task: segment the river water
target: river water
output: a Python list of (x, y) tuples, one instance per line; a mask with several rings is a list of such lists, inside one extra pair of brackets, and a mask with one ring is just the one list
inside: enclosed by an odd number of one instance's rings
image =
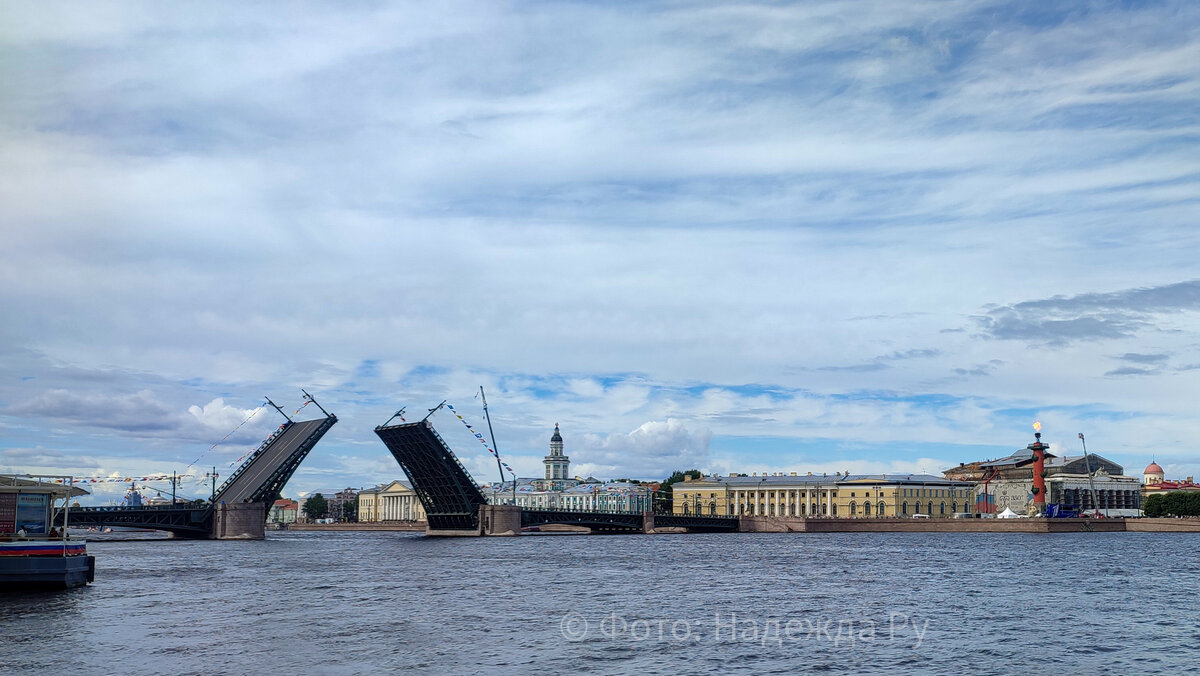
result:
[(88, 543), (97, 560), (96, 583), (74, 591), (0, 595), (0, 666), (5, 674), (161, 674), (588, 673), (691, 674), (831, 672), (844, 673), (1173, 673), (1200, 664), (1200, 535), (1143, 533), (1054, 534), (754, 534), (587, 536), (438, 539), (407, 533), (269, 533), (266, 541), (158, 541)]

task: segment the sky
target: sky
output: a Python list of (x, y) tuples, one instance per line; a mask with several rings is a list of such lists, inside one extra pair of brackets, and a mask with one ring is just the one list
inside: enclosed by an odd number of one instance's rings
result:
[[(1200, 473), (1200, 266), (1200, 5), (1190, 2), (1095, 2), (511, 3), (260, 3), (10, 3), (0, 10), (0, 471), (104, 476), (229, 470), (282, 420), (263, 397), (292, 412), (306, 390), (340, 419), (287, 484), (285, 496), (383, 483), (404, 475), (372, 430), (404, 406), (412, 420), (447, 399), (477, 428), (487, 428), (477, 391), (485, 388), (500, 455), (523, 476), (540, 476), (554, 424), (559, 422), (573, 474), (654, 479), (693, 466), (708, 472), (936, 472), (959, 463), (1002, 456), (1031, 442), (1034, 419), (1055, 453), (1098, 452), (1137, 476), (1153, 457), (1172, 479)], [(430, 418), (478, 481), (497, 480), (495, 461), (444, 409)], [(123, 486), (99, 487), (94, 501), (119, 499)], [(182, 490), (208, 495), (199, 478)]]

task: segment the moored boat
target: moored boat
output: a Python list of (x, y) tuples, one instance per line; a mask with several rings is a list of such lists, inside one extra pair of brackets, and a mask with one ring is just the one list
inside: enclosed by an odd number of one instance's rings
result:
[[(69, 499), (89, 493), (72, 485), (70, 477), (44, 477), (0, 475), (0, 590), (17, 591), (40, 589), (61, 589), (82, 586), (94, 580), (95, 558), (87, 554), (85, 541), (71, 539), (65, 526), (69, 521)], [(63, 529), (61, 533), (54, 527), (58, 499), (62, 501)], [(37, 481), (38, 478), (50, 478), (56, 481)]]

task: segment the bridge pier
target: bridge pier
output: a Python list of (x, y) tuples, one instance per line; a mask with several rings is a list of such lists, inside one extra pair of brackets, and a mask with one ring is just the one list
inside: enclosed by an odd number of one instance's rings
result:
[(482, 534), (486, 536), (515, 536), (521, 534), (521, 518), (522, 508), (514, 505), (494, 505), (486, 504), (480, 506), (480, 521)]
[(213, 515), (212, 538), (220, 540), (233, 539), (265, 539), (266, 507), (264, 503), (258, 502), (232, 504), (220, 503), (215, 506)]
[(643, 533), (648, 534), (654, 533), (655, 523), (653, 512), (649, 511), (643, 513)]

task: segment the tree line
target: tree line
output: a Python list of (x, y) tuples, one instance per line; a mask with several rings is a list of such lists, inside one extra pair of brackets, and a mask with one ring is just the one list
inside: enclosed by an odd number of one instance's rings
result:
[(331, 517), (341, 521), (351, 522), (357, 520), (357, 499), (339, 504), (330, 502), (320, 493), (316, 493), (305, 500), (303, 507), (305, 515), (312, 519), (319, 519), (327, 517)]
[(1146, 517), (1196, 516), (1200, 516), (1200, 492), (1173, 491), (1165, 494), (1155, 494), (1148, 497), (1143, 504), (1143, 510)]

